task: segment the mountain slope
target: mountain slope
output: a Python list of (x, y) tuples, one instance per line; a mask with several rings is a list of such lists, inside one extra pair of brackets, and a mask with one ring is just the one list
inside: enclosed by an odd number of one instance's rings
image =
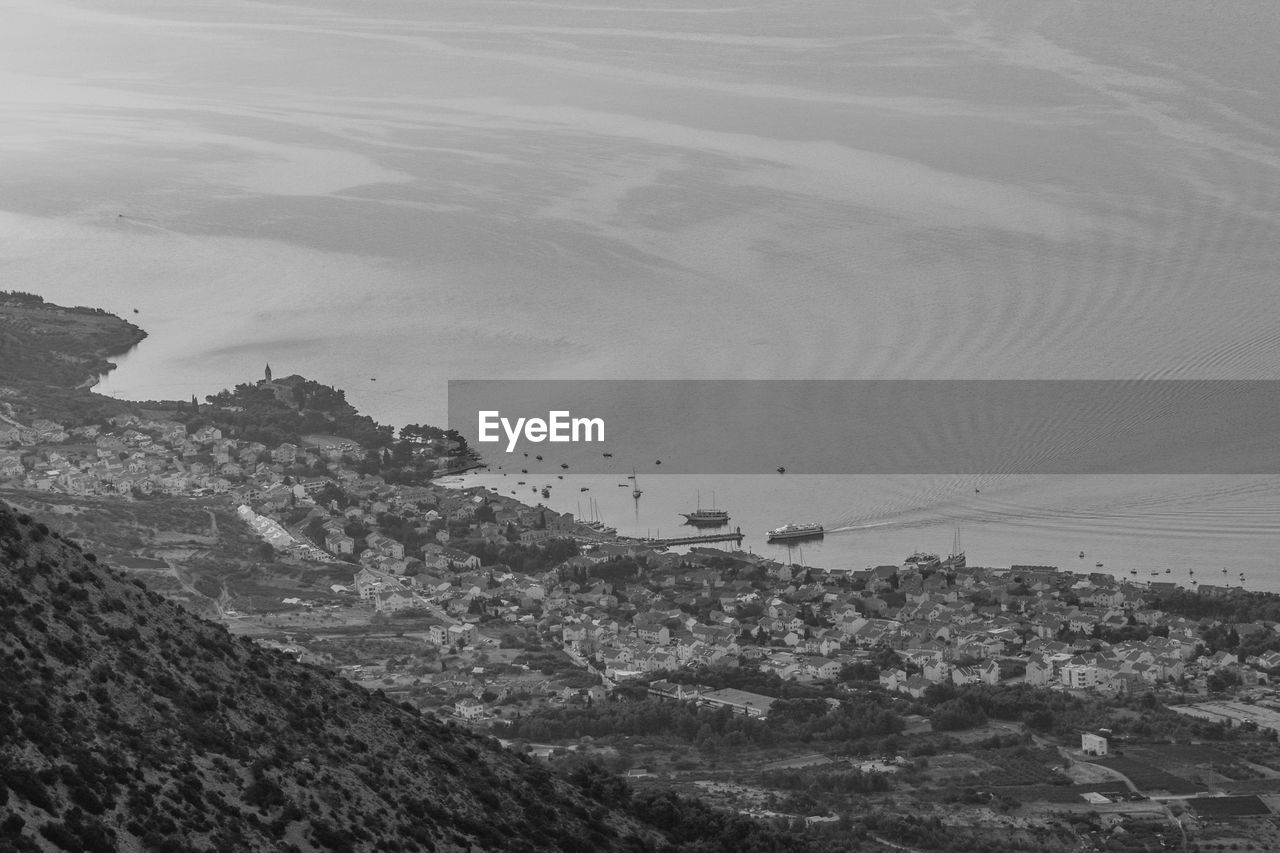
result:
[(226, 632), (147, 591), (26, 517), (0, 503), (0, 850), (176, 851), (329, 850), (651, 850), (658, 834), (589, 798), (532, 761), (502, 750), (494, 742), (432, 719)]

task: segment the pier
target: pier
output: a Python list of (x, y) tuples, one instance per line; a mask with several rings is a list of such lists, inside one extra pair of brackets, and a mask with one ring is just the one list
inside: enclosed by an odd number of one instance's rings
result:
[(641, 540), (644, 544), (659, 547), (665, 547), (692, 544), (723, 542), (729, 541), (739, 543), (744, 537), (739, 526), (732, 532), (717, 533), (671, 538), (652, 538)]

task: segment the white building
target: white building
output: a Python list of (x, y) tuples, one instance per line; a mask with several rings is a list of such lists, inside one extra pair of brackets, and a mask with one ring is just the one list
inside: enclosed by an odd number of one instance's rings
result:
[(1072, 663), (1063, 666), (1060, 674), (1062, 683), (1066, 686), (1073, 689), (1087, 689), (1095, 687), (1097, 683), (1097, 670), (1093, 665)]
[(1081, 734), (1081, 749), (1086, 755), (1097, 756), (1106, 756), (1108, 753), (1108, 742), (1106, 738), (1099, 735), (1087, 733)]

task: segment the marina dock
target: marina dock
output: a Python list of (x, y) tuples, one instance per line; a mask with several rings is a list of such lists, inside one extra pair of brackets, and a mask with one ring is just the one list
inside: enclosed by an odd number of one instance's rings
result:
[(740, 542), (744, 537), (740, 528), (735, 528), (733, 532), (716, 533), (672, 538), (652, 538), (641, 540), (644, 544), (657, 547), (665, 547), (692, 544), (723, 542)]

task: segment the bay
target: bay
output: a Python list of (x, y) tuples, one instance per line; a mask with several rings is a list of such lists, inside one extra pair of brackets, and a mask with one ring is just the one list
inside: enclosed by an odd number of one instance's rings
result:
[[(497, 490), (499, 494), (587, 519), (596, 516), (625, 536), (667, 538), (740, 529), (744, 542), (713, 544), (704, 547), (747, 550), (786, 562), (840, 570), (900, 563), (917, 550), (947, 557), (958, 531), (969, 565), (1003, 568), (1015, 565), (1053, 565), (1064, 571), (1103, 572), (1137, 582), (1172, 581), (1191, 588), (1193, 582), (1280, 592), (1276, 521), (1280, 508), (1280, 478), (1273, 476), (985, 476), (959, 477), (842, 475), (708, 476), (637, 473), (642, 496), (632, 499), (628, 469), (619, 463), (617, 475), (559, 475), (557, 465), (522, 461), (530, 473), (493, 469), (447, 481)], [(767, 531), (785, 524), (819, 522), (826, 528), (823, 538), (790, 544), (766, 542)], [(691, 528), (679, 514), (713, 506), (730, 512), (730, 521), (724, 528)], [(549, 498), (533, 491), (550, 485)]]
[[(557, 0), (294, 0), (271, 4), (229, 0), (10, 0), (0, 35), (0, 265), (5, 288), (36, 292), (55, 302), (103, 306), (142, 325), (151, 335), (100, 387), (128, 399), (201, 397), (260, 375), (265, 364), (343, 388), (361, 410), (392, 424), (444, 421), (446, 380), (464, 378), (1276, 378), (1280, 360), (1274, 305), (1280, 199), (1280, 7), (1264, 0), (1211, 4), (1099, 0), (1047, 5), (931, 0), (772, 2)], [(1276, 481), (1267, 478), (999, 480), (976, 486), (963, 478), (898, 481), (704, 478), (677, 483), (663, 474), (646, 487), (640, 510), (600, 497), (610, 522), (666, 529), (697, 495), (713, 491), (750, 533), (806, 518), (857, 528), (804, 548), (808, 562), (892, 563), (916, 548), (945, 551), (958, 523), (975, 562), (1065, 564), (1080, 551), (1125, 571), (1248, 566), (1248, 584), (1277, 576)]]

